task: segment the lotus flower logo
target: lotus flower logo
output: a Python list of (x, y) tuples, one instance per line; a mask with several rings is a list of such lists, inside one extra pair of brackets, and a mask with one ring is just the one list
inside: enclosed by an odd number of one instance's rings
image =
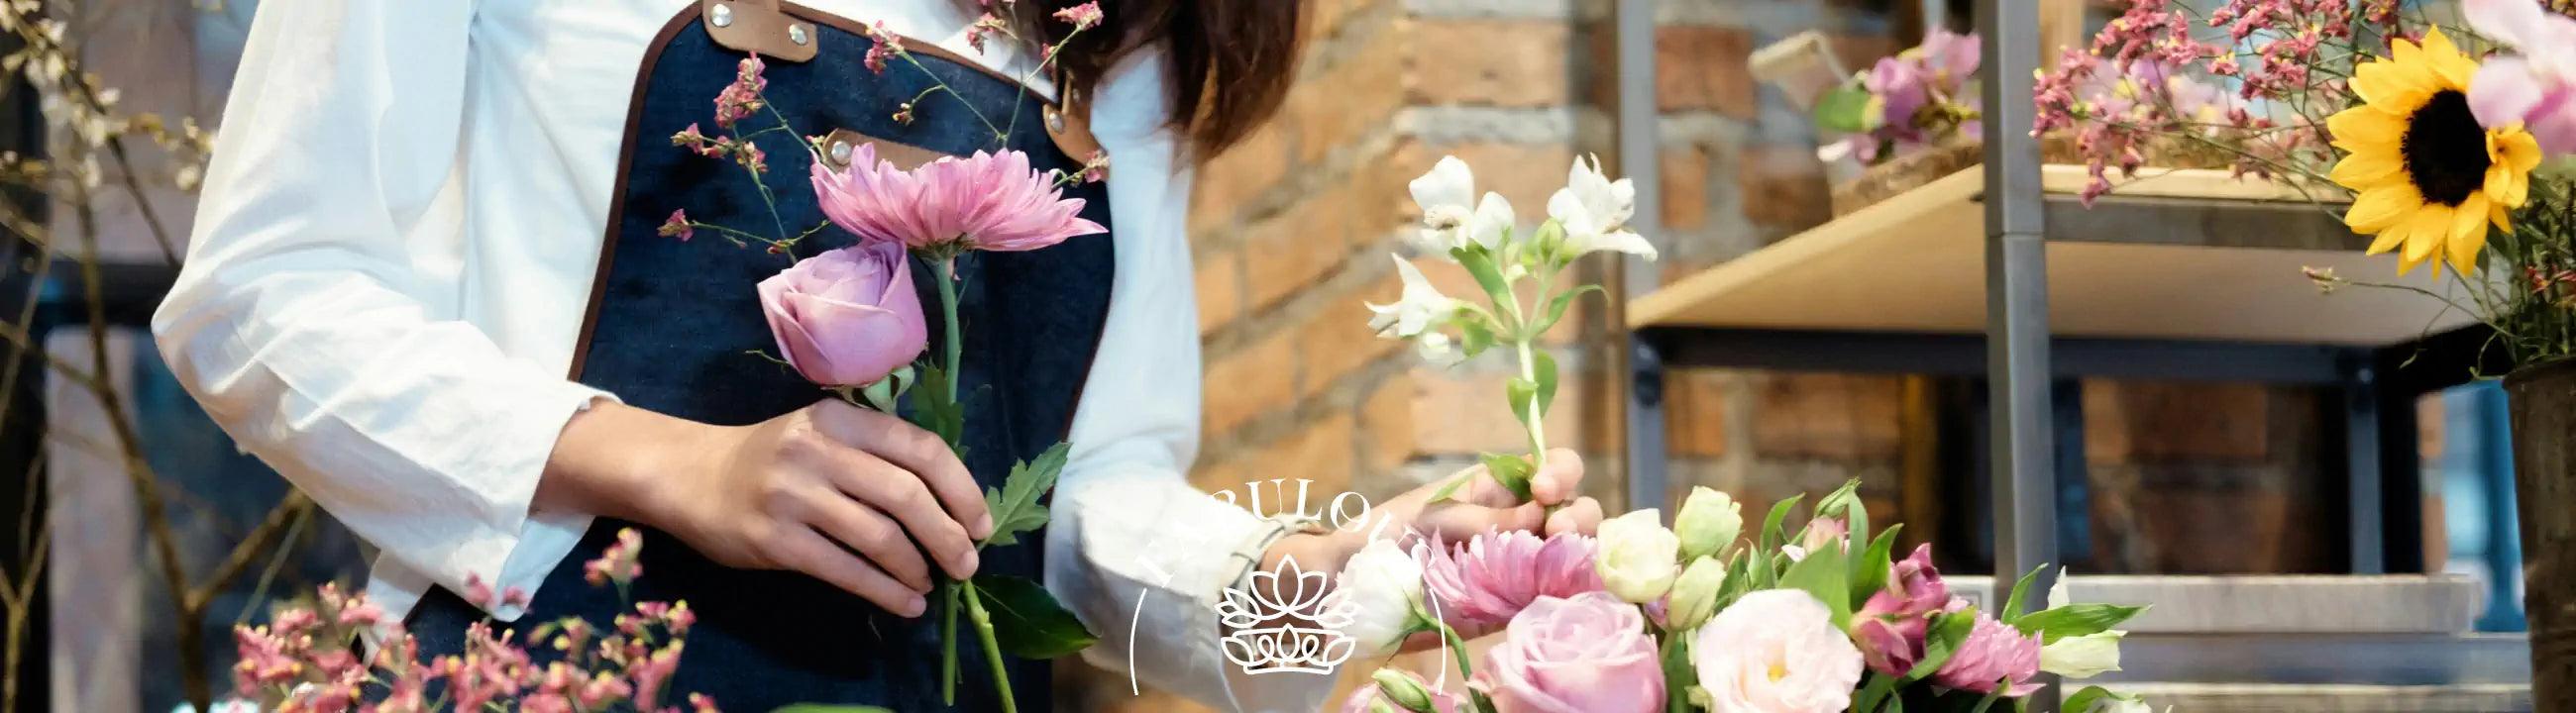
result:
[(1331, 589), (1327, 573), (1304, 571), (1291, 556), (1273, 570), (1251, 572), (1249, 591), (1228, 588), (1215, 609), (1221, 623), (1233, 632), (1221, 641), (1227, 658), (1250, 674), (1291, 672), (1329, 674), (1355, 653), (1356, 642), (1338, 631), (1354, 619), (1356, 606)]

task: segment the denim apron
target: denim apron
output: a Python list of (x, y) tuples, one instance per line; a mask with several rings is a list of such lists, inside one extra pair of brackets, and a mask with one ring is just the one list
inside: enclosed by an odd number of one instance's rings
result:
[[(924, 72), (897, 58), (880, 74), (863, 66), (870, 41), (859, 22), (765, 1), (692, 4), (657, 37), (640, 71), (603, 255), (573, 376), (644, 409), (722, 426), (758, 423), (829, 397), (794, 373), (747, 352), (778, 349), (760, 311), (754, 284), (790, 265), (791, 257), (733, 245), (703, 230), (686, 243), (655, 231), (673, 210), (685, 209), (693, 220), (769, 232), (770, 212), (741, 166), (674, 147), (668, 138), (693, 123), (712, 128), (713, 98), (734, 79), (738, 61), (765, 41), (788, 57), (765, 52), (768, 100), (802, 133), (876, 142), (884, 153), (960, 155), (1005, 147), (1027, 153), (1038, 170), (1081, 171), (1082, 161), (1061, 146), (1097, 146), (1064, 126), (1079, 105), (1060, 113), (1013, 82), (916, 40), (905, 43), (920, 64), (954, 90), (921, 100), (910, 123), (895, 119), (897, 108), (934, 86)], [(641, 577), (628, 595), (631, 601), (685, 601), (698, 616), (663, 706), (690, 692), (710, 694), (725, 710), (759, 712), (796, 702), (862, 703), (906, 711), (940, 709), (938, 605), (920, 619), (902, 618), (802, 573), (729, 569), (710, 562), (670, 535), (603, 517), (545, 580), (516, 628), (574, 615), (605, 628), (627, 605), (613, 588), (586, 584), (581, 568), (628, 526), (645, 532)], [(975, 254), (959, 260), (965, 356), (960, 393), (969, 394), (965, 463), (982, 485), (997, 487), (1013, 462), (1032, 457), (1065, 438), (1106, 314), (1113, 271), (1112, 240), (1101, 233), (1031, 252)], [(762, 136), (778, 213), (790, 234), (823, 221), (806, 177), (812, 156), (786, 131)], [(443, 589), (433, 589), (407, 621), (427, 655), (454, 653), (481, 611)], [(987, 664), (961, 613), (959, 619), (957, 708), (997, 710)], [(1023, 537), (1023, 544), (984, 551), (979, 571), (1040, 578), (1043, 537)], [(1012, 661), (1015, 700), (1032, 711), (1051, 705), (1046, 664)], [(1081, 217), (1110, 226), (1105, 182), (1089, 182), (1064, 191), (1086, 201)], [(853, 243), (853, 235), (828, 227), (794, 250), (805, 257)], [(936, 278), (916, 263), (913, 277), (925, 309), (937, 310)], [(746, 30), (801, 34), (807, 42), (779, 45), (777, 36), (728, 41)], [(742, 133), (776, 124), (763, 113), (736, 127)], [(935, 315), (930, 354), (942, 350)], [(1008, 130), (998, 138), (975, 113)]]

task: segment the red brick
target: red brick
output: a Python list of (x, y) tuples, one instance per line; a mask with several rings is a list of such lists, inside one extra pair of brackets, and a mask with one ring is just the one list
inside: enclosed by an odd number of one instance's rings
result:
[(1706, 152), (1698, 146), (1680, 145), (1666, 148), (1661, 154), (1659, 167), (1664, 186), (1663, 218), (1666, 228), (1677, 230), (1695, 230), (1708, 225), (1709, 181), (1710, 166)]
[[(1418, 388), (1412, 404), (1420, 451), (1435, 454), (1471, 454), (1483, 452), (1525, 452), (1529, 446), (1525, 430), (1514, 418), (1506, 397), (1506, 385), (1512, 374), (1497, 370), (1466, 371), (1425, 366), (1412, 371)], [(1569, 375), (1561, 380), (1554, 407), (1546, 417), (1546, 434), (1551, 447), (1576, 445), (1585, 411), (1585, 381)]]
[[(1368, 327), (1368, 311), (1364, 309), (1361, 294), (1353, 294), (1337, 299), (1325, 299), (1323, 309), (1309, 315), (1304, 322), (1293, 326), (1300, 367), (1299, 395), (1301, 399), (1330, 388), (1361, 367), (1397, 351), (1406, 343), (1381, 337)], [(1370, 294), (1391, 294), (1394, 290), (1391, 276)]]
[(1380, 30), (1362, 47), (1292, 87), (1280, 112), (1294, 134), (1294, 157), (1300, 165), (1318, 162), (1336, 148), (1351, 145), (1368, 132), (1384, 127), (1402, 102), (1403, 35), (1399, 32)]
[(1245, 283), (1240, 252), (1233, 250), (1203, 251), (1195, 255), (1195, 289), (1199, 312), (1199, 329), (1202, 336), (1238, 318), (1243, 312)]
[(1203, 415), (1204, 433), (1211, 437), (1226, 433), (1262, 413), (1288, 406), (1294, 401), (1294, 344), (1286, 334), (1276, 334), (1239, 351), (1215, 358), (1206, 366)]
[(1454, 104), (1517, 107), (1556, 106), (1569, 103), (1571, 66), (1567, 55), (1573, 27), (1565, 23), (1540, 20), (1470, 20), (1420, 20), (1410, 23), (1408, 100), (1416, 104)]
[(1896, 377), (1868, 375), (1782, 373), (1760, 377), (1755, 384), (1756, 403), (1751, 417), (1755, 452), (1766, 458), (1809, 458), (1844, 461), (1884, 461), (1896, 458), (1901, 448), (1902, 381)]
[(1718, 457), (1726, 453), (1728, 440), (1724, 414), (1728, 378), (1723, 372), (1697, 369), (1668, 371), (1665, 380), (1666, 436), (1670, 453), (1677, 457)]
[(1208, 161), (1196, 170), (1192, 190), (1192, 233), (1207, 233), (1206, 226), (1220, 225), (1253, 201), (1279, 184), (1292, 164), (1288, 159), (1287, 133), (1275, 119), (1251, 133), (1244, 140)]
[(1248, 228), (1244, 234), (1249, 309), (1256, 312), (1268, 308), (1289, 295), (1309, 288), (1342, 264), (1349, 251), (1347, 243), (1332, 233), (1338, 221), (1347, 220), (1352, 192), (1345, 187), (1334, 187)]
[[(1478, 142), (1423, 149), (1418, 162), (1405, 176), (1407, 180), (1426, 172), (1441, 155), (1455, 155), (1476, 170), (1478, 192), (1490, 191), (1498, 193), (1506, 199), (1526, 226), (1534, 227), (1546, 218), (1545, 206), (1548, 198), (1566, 183), (1566, 170), (1577, 156), (1570, 146), (1561, 144), (1522, 144)], [(1403, 203), (1410, 210), (1409, 196)]]
[(1656, 77), (1658, 104), (1662, 110), (1714, 110), (1733, 116), (1751, 118), (1758, 109), (1756, 83), (1745, 66), (1753, 49), (1750, 34), (1739, 28), (1696, 26), (1668, 26), (1656, 28)]
[(1398, 375), (1377, 387), (1362, 403), (1360, 412), (1362, 439), (1366, 444), (1363, 453), (1364, 477), (1374, 478), (1387, 477), (1416, 453), (1412, 403), (1416, 388), (1408, 375)]
[(1827, 222), (1832, 216), (1831, 192), (1820, 164), (1808, 147), (1801, 145), (1748, 147), (1736, 161), (1738, 189), (1746, 220), (1756, 225), (1777, 228), (1782, 236)]
[(1354, 442), (1355, 419), (1348, 414), (1334, 414), (1258, 448), (1251, 457), (1256, 464), (1245, 475), (1251, 479), (1287, 478), (1313, 480), (1313, 492), (1336, 493), (1348, 490), (1351, 485), (1357, 453)]
[(2249, 463), (2265, 461), (2269, 453), (2270, 393), (2263, 385), (2247, 384), (2086, 380), (2083, 385), (2087, 459), (2097, 463), (2146, 463), (2176, 460)]

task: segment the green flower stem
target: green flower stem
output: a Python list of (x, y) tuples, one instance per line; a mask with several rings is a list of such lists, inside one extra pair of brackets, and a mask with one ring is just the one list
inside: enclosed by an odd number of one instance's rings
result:
[(942, 675), (941, 680), (943, 703), (953, 706), (955, 702), (955, 688), (958, 667), (955, 634), (959, 604), (957, 583), (949, 583), (942, 587)]
[[(957, 370), (962, 362), (962, 348), (955, 274), (954, 257), (941, 258), (925, 254), (924, 259), (931, 265), (938, 281), (944, 332), (945, 384), (949, 403), (956, 404), (961, 377)], [(964, 582), (955, 582), (943, 587), (944, 598), (942, 617), (942, 689), (944, 702), (954, 705), (954, 684), (958, 677), (957, 646), (957, 613), (961, 588), (965, 591), (972, 614), (987, 644), (988, 654), (999, 656), (991, 647), (992, 635), (988, 621), (970, 586)], [(1002, 693), (1007, 711), (1010, 697), (1006, 681)], [(948, 444), (954, 449), (959, 443), (952, 441)]]
[(966, 608), (983, 646), (986, 659), (992, 670), (1002, 710), (1006, 713), (1017, 713), (1014, 698), (994, 629), (988, 613), (982, 604), (980, 596), (971, 583), (959, 583), (958, 588), (962, 590)]
[(962, 376), (959, 371), (962, 367), (962, 346), (954, 256), (931, 260), (939, 279), (939, 290), (944, 327), (945, 369), (948, 375), (946, 386), (950, 403), (957, 403)]

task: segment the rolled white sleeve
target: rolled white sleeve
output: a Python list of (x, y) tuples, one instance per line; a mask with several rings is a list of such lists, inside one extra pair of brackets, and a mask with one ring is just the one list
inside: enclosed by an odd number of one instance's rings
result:
[(566, 380), (564, 364), (540, 364), (506, 355), (489, 334), (458, 318), (466, 253), (459, 160), (473, 3), (460, 0), (267, 0), (259, 8), (227, 106), (183, 271), (152, 323), (161, 351), (177, 376), (225, 430), (382, 552), (377, 572), (395, 571), (388, 609), (402, 612), (431, 583), (461, 590), (470, 575), (499, 588), (534, 586), (572, 547), (589, 518), (554, 514), (531, 518), (530, 501), (553, 446), (569, 417), (607, 394)]
[(1302, 674), (1245, 675), (1223, 657), (1213, 606), (1244, 564), (1234, 554), (1270, 526), (1252, 513), (1194, 489), (1184, 478), (1198, 443), (1201, 363), (1191, 263), (1185, 229), (1191, 174), (1175, 161), (1176, 138), (1163, 124), (1161, 57), (1138, 52), (1105, 77), (1091, 118), (1111, 163), (1108, 191), (1115, 223), (1116, 272), (1107, 322), (1071, 433), (1072, 454), (1059, 483), (1047, 543), (1045, 584), (1102, 638), (1084, 654), (1093, 665), (1133, 674), (1135, 681), (1223, 709), (1249, 711), (1315, 711), (1332, 689), (1334, 677)]

